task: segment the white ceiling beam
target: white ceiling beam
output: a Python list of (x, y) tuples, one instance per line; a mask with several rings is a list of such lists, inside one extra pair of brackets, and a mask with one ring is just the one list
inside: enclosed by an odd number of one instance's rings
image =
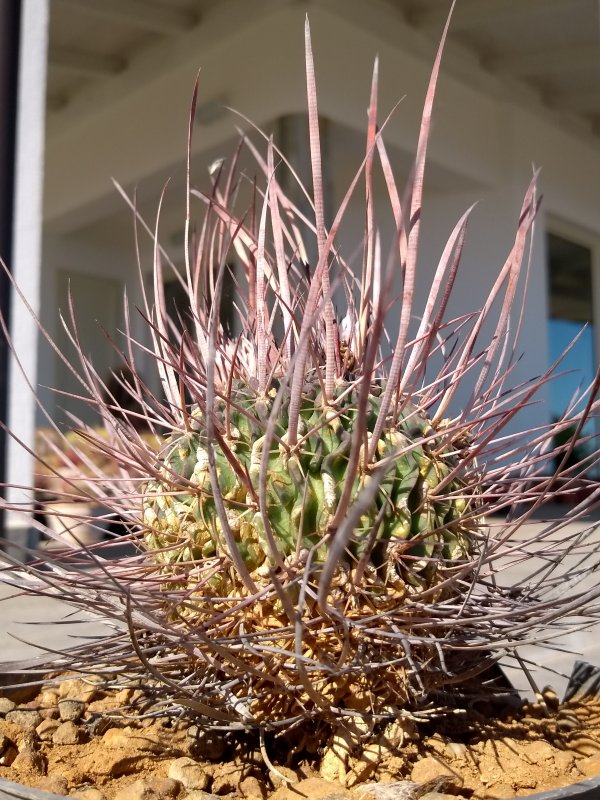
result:
[[(516, 16), (523, 16), (523, 13), (531, 14), (537, 11), (547, 13), (552, 9), (568, 7), (572, 0), (463, 0), (457, 4), (451, 23), (452, 31), (475, 28), (482, 25), (489, 25), (502, 19), (509, 19)], [(410, 3), (407, 8), (407, 17), (413, 24), (424, 27), (441, 26), (445, 21), (448, 14), (448, 2), (423, 7), (422, 0), (418, 3)]]
[(545, 74), (552, 72), (562, 72), (570, 70), (592, 68), (600, 65), (600, 44), (582, 44), (558, 48), (547, 48), (515, 54), (505, 53), (484, 59), (487, 68), (507, 74), (522, 76)]
[(51, 67), (57, 67), (91, 77), (104, 78), (119, 74), (126, 64), (120, 59), (62, 47), (51, 47), (49, 55), (49, 62)]
[(116, 23), (123, 23), (137, 28), (162, 34), (176, 35), (185, 32), (198, 23), (199, 17), (194, 13), (165, 4), (150, 3), (145, 0), (61, 0), (87, 13), (104, 17)]

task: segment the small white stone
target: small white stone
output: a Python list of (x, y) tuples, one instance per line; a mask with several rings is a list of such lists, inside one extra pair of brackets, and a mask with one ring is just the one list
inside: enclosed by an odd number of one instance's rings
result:
[(209, 460), (208, 453), (203, 447), (198, 447), (196, 454), (196, 463), (193, 471), (198, 473), (207, 471), (209, 468)]
[(173, 761), (170, 766), (168, 772), (168, 777), (180, 783), (187, 789), (191, 789), (204, 790), (208, 788), (209, 782), (209, 776), (203, 767), (189, 757), (182, 757)]

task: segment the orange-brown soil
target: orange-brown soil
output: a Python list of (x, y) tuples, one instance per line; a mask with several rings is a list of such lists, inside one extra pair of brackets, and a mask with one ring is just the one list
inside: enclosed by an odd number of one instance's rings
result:
[(339, 774), (347, 786), (324, 779), (318, 768), (327, 743), (315, 741), (316, 737), (289, 733), (284, 743), (266, 741), (275, 773), (266, 766), (258, 743), (227, 734), (206, 734), (187, 719), (176, 719), (142, 715), (130, 710), (142, 693), (130, 688), (107, 692), (97, 680), (72, 679), (55, 685), (47, 683), (33, 699), (14, 706), (0, 695), (0, 778), (60, 794), (95, 800), (179, 800), (221, 797), (291, 800), (295, 798), (383, 798), (382, 785), (401, 781), (395, 797), (420, 798), (447, 796), (476, 800), (514, 797), (569, 784), (600, 773), (600, 699), (586, 698), (559, 706), (555, 693), (546, 693), (547, 703), (531, 704), (500, 719), (470, 719), (456, 715), (424, 725), (407, 722), (392, 746), (352, 754)]

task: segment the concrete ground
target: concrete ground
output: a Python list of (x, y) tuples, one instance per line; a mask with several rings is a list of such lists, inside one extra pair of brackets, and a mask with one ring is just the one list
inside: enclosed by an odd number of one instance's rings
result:
[[(0, 571), (0, 673), (3, 664), (42, 653), (44, 648), (55, 650), (68, 649), (89, 636), (102, 635), (104, 629), (102, 623), (92, 617), (81, 612), (74, 613), (68, 605), (57, 600), (20, 595), (3, 581)], [(600, 626), (592, 629), (562, 635), (556, 639), (552, 650), (533, 647), (523, 647), (519, 653), (527, 661), (534, 677), (540, 688), (547, 684), (552, 685), (560, 695), (564, 692), (574, 661), (580, 659), (588, 661), (595, 665), (600, 665)], [(507, 665), (507, 672), (514, 685), (525, 694), (531, 697), (531, 691), (527, 681), (520, 670), (516, 670)], [(509, 584), (530, 570), (530, 562), (507, 569), (503, 582)], [(598, 542), (597, 554), (593, 558), (600, 557), (600, 528), (594, 533), (594, 540)], [(590, 576), (588, 585), (592, 586), (598, 579), (596, 574)], [(570, 524), (563, 534), (571, 533), (578, 528)], [(531, 530), (524, 536), (531, 536)]]
[[(564, 694), (575, 660), (583, 660), (600, 667), (600, 624), (580, 630), (573, 628), (570, 633), (561, 633), (558, 624), (553, 634), (554, 638), (551, 647), (527, 646), (519, 648), (519, 653), (539, 688), (549, 685), (553, 686), (560, 696)], [(585, 527), (595, 526), (589, 544), (592, 550), (585, 564), (600, 563), (600, 517), (597, 511), (583, 523), (570, 523), (561, 530), (560, 537), (568, 537)], [(508, 567), (500, 581), (502, 585), (509, 586), (532, 573), (535, 563), (530, 559), (520, 564)], [(532, 696), (532, 690), (522, 670), (507, 662), (503, 666), (514, 686), (528, 696)], [(600, 570), (590, 573), (577, 589), (593, 590), (597, 586), (600, 579)], [(534, 526), (541, 527), (542, 522), (537, 522), (523, 528), (522, 538), (526, 549), (528, 541), (534, 534)], [(569, 555), (557, 572), (560, 576), (566, 568), (571, 567), (579, 562), (579, 556)], [(564, 511), (564, 506), (553, 506), (546, 510), (549, 519), (559, 518)], [(557, 592), (568, 592), (569, 588), (566, 584), (558, 586)], [(600, 610), (600, 600), (595, 604)]]
[(101, 635), (105, 627), (90, 615), (74, 611), (70, 606), (57, 600), (31, 596), (19, 596), (14, 588), (0, 580), (0, 667), (8, 662), (31, 658), (40, 655), (44, 649), (57, 650), (69, 649), (93, 635)]
[[(92, 637), (106, 635), (107, 627), (92, 614), (76, 610), (66, 603), (32, 594), (24, 594), (3, 579), (2, 565), (4, 561), (0, 550), (0, 674), (9, 662), (42, 656), (45, 649), (57, 651), (68, 650)], [(3, 542), (6, 552), (14, 559), (22, 558), (22, 552), (13, 542), (26, 540), (29, 547), (35, 546), (40, 537), (24, 530), (20, 538), (16, 532), (8, 541)], [(113, 554), (117, 556), (132, 555), (133, 549), (125, 544), (115, 547), (113, 542)]]

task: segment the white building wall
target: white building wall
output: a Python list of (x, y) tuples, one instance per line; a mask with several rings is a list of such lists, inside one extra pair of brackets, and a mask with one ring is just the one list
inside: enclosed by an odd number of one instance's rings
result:
[[(110, 346), (102, 328), (113, 337), (116, 343), (123, 343), (120, 333), (124, 326), (123, 303), (127, 277), (133, 278), (134, 272), (130, 250), (124, 252), (107, 244), (91, 243), (74, 236), (46, 236), (44, 240), (44, 268), (42, 278), (42, 294), (44, 301), (42, 315), (44, 328), (50, 337), (62, 347), (66, 356), (73, 359), (75, 365), (74, 351), (64, 330), (64, 324), (73, 329), (69, 306), (68, 291), (72, 294), (75, 313), (75, 324), (83, 341), (85, 352), (98, 367), (100, 378), (105, 378), (108, 366), (115, 366), (119, 359)], [(37, 425), (49, 424), (42, 408), (52, 417), (65, 417), (58, 408), (81, 412), (87, 422), (97, 421), (98, 417), (91, 411), (86, 414), (81, 404), (71, 402), (53, 391), (51, 387), (58, 387), (60, 391), (83, 391), (67, 374), (67, 369), (61, 366), (45, 337), (41, 335), (39, 345), (39, 368), (38, 372), (40, 407), (37, 412)], [(87, 288), (90, 277), (98, 282), (93, 294), (94, 306), (85, 300), (90, 296)]]
[[(472, 202), (479, 201), (471, 220), (462, 270), (451, 309), (457, 313), (472, 309), (480, 303), (510, 249), (523, 196), (535, 164), (542, 167), (540, 185), (544, 200), (536, 231), (528, 298), (522, 333), (523, 356), (513, 381), (539, 374), (547, 366), (547, 313), (544, 235), (549, 219), (575, 224), (592, 237), (600, 237), (600, 153), (596, 144), (564, 129), (549, 112), (527, 103), (527, 97), (513, 97), (497, 80), (474, 67), (461, 73), (451, 58), (443, 64), (433, 128), (425, 201), (417, 308), (422, 304), (432, 271), (455, 221)], [(122, 207), (109, 181), (111, 175), (129, 187), (139, 182), (147, 198), (169, 173), (181, 182), (190, 93), (197, 69), (201, 65), (199, 104), (219, 97), (262, 124), (278, 116), (304, 110), (303, 40), (304, 10), (290, 3), (264, 18), (246, 19), (238, 27), (216, 13), (204, 27), (179, 41), (155, 63), (139, 63), (125, 76), (112, 82), (112, 97), (92, 92), (52, 121), (48, 142), (45, 215), (48, 230), (74, 236), (79, 227)], [(311, 25), (320, 95), (319, 111), (337, 125), (364, 132), (372, 63), (377, 52), (380, 60), (380, 119), (406, 94), (384, 134), (401, 173), (415, 148), (424, 93), (434, 52), (405, 39), (385, 13), (369, 14), (362, 3), (348, 2), (346, 16), (321, 7), (311, 9)], [(224, 117), (197, 129), (194, 145), (195, 153), (211, 152), (230, 137), (236, 118)], [(358, 152), (355, 164), (331, 164), (337, 200), (361, 156)], [(362, 206), (351, 207), (344, 237), (350, 246), (354, 231), (363, 229)], [(526, 428), (541, 419), (538, 407), (525, 412), (522, 423)], [(119, 244), (118, 262), (136, 267), (131, 252)], [(48, 270), (59, 267), (55, 251), (47, 250)]]

